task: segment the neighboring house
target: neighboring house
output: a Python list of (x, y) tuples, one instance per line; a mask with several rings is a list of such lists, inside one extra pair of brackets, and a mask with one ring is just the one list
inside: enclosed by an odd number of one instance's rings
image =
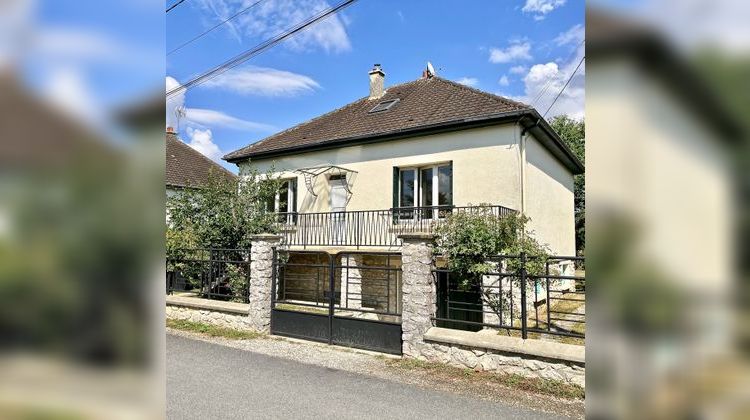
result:
[(383, 70), (377, 65), (370, 72), (369, 96), (228, 154), (224, 159), (240, 166), (240, 177), (255, 169), (262, 173), (272, 169), (286, 182), (274, 202), (274, 210), (280, 213), (287, 242), (292, 248), (333, 246), (337, 248), (376, 246), (391, 248), (398, 247), (397, 233), (405, 231), (429, 230), (448, 213), (484, 203), (493, 205), (493, 211), (500, 214), (518, 210), (531, 218), (531, 228), (540, 242), (546, 243), (556, 255), (575, 255), (573, 176), (583, 172), (583, 166), (535, 109), (530, 106), (443, 79), (426, 72), (418, 80), (385, 88)]
[(236, 176), (221, 166), (188, 145), (179, 139), (171, 127), (168, 126), (166, 134), (166, 157), (165, 174), (166, 192), (168, 197), (186, 188), (202, 188), (207, 182), (211, 173), (230, 179), (236, 178)]

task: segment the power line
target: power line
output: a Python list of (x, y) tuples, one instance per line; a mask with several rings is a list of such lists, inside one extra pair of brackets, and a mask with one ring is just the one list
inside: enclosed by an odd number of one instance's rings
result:
[[(538, 100), (547, 93), (547, 90), (551, 87), (554, 77), (550, 76), (546, 83), (540, 91), (531, 102), (531, 106), (535, 106)], [(573, 59), (574, 55), (576, 54), (578, 50), (585, 42), (585, 38), (584, 38), (568, 56), (564, 62), (567, 62)]]
[(179, 0), (171, 6), (166, 9), (166, 13), (168, 13), (173, 9), (185, 1), (186, 0)]
[(357, 1), (358, 0), (347, 0), (334, 7), (324, 10), (317, 15), (313, 16), (289, 29), (274, 37), (265, 41), (253, 48), (244, 52), (179, 86), (167, 91), (166, 97), (169, 98), (180, 92), (186, 91), (195, 86), (221, 74), (226, 71), (239, 65), (251, 58), (270, 48), (287, 38), (305, 29), (309, 26), (320, 21)]
[(175, 52), (188, 45), (211, 32), (217, 28), (225, 24), (231, 20), (244, 13), (248, 11), (260, 3), (265, 0), (259, 0), (254, 3), (238, 12), (207, 30), (191, 39), (181, 44), (167, 53), (168, 56)]
[(579, 62), (577, 66), (568, 79), (565, 84), (560, 91), (556, 96), (545, 112), (542, 116), (544, 118), (561, 95), (568, 85), (582, 64), (585, 58), (585, 54)]

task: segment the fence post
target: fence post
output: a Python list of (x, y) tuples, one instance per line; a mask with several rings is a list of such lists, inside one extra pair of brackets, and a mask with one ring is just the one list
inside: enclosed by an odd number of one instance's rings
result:
[(255, 330), (263, 332), (268, 332), (270, 328), (270, 323), (273, 276), (274, 268), (274, 249), (280, 242), (282, 238), (278, 235), (268, 234), (251, 235), (251, 248), (250, 281), (248, 301), (249, 305), (249, 323)]
[(424, 346), (423, 336), (432, 326), (432, 320), (435, 310), (435, 287), (432, 272), (434, 235), (423, 233), (410, 233), (398, 235), (402, 242), (402, 352), (405, 356), (420, 357)]
[(521, 289), (521, 327), (522, 337), (524, 340), (527, 339), (527, 305), (526, 276), (526, 254), (522, 251), (520, 255), (521, 263), (520, 283)]

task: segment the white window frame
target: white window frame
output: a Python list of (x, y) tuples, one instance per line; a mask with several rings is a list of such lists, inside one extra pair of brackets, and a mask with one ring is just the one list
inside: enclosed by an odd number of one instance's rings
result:
[[(430, 164), (399, 167), (398, 197), (399, 201), (399, 208), (403, 208), (401, 201), (401, 189), (400, 174), (404, 171), (414, 171), (415, 175), (414, 180), (414, 189), (415, 203), (413, 207), (415, 208), (413, 219), (400, 219), (405, 221), (414, 220), (418, 220), (420, 208), (425, 207), (421, 202), (422, 197), (421, 184), (420, 186), (421, 171), (425, 169), (432, 169), (432, 201), (433, 213), (431, 219), (436, 220), (439, 218), (439, 189), (439, 167), (450, 166), (450, 161)], [(451, 177), (454, 175), (451, 172)]]
[[(292, 182), (295, 178), (280, 179), (281, 182), (286, 184), (287, 205), (291, 207), (293, 205), (294, 193), (291, 187), (292, 186)], [(274, 197), (274, 213), (280, 213), (280, 203), (281, 193), (277, 191)], [(287, 224), (294, 224), (294, 219), (293, 214), (289, 213), (295, 213), (297, 209), (288, 208), (285, 216)]]

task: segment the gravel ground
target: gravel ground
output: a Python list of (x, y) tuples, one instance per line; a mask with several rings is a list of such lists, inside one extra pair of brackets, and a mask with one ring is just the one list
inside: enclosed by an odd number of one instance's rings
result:
[(425, 389), (431, 389), (498, 402), (517, 407), (531, 409), (573, 418), (584, 418), (584, 401), (568, 400), (509, 388), (496, 383), (473, 380), (468, 378), (453, 378), (437, 377), (426, 371), (401, 369), (387, 364), (387, 359), (396, 357), (365, 351), (273, 336), (251, 340), (230, 340), (167, 328), (168, 334), (190, 338), (257, 353), (322, 367), (366, 375), (396, 382), (415, 385)]

